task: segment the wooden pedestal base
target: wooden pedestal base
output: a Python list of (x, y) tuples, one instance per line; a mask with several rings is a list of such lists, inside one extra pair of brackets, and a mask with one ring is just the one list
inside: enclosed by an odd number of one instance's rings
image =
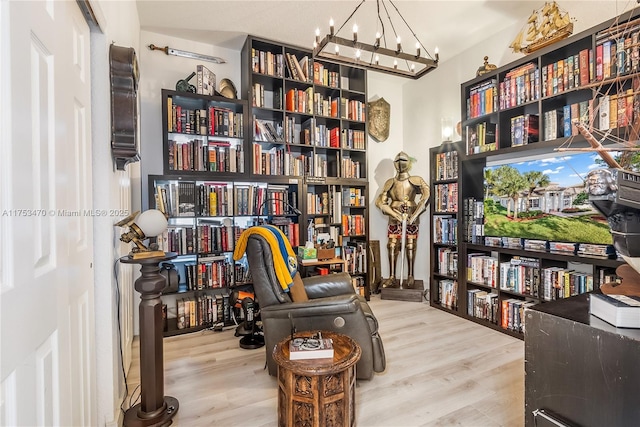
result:
[(410, 289), (404, 288), (381, 288), (381, 299), (392, 300), (408, 301), (413, 302), (422, 302), (424, 297), (424, 287), (423, 280), (415, 280), (414, 286)]

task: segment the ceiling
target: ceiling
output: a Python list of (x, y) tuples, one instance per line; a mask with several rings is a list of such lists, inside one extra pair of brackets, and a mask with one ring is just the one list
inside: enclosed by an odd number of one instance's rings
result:
[[(189, 1), (137, 0), (141, 29), (236, 50), (240, 50), (245, 38), (249, 34), (284, 43), (311, 48), (315, 30), (319, 26), (322, 35), (327, 34), (329, 18), (334, 18), (337, 35), (351, 38), (353, 22), (359, 26), (359, 40), (373, 44), (376, 31), (377, 15), (376, 0), (366, 0), (340, 32), (337, 31), (362, 0), (327, 1), (323, 0), (273, 1), (230, 1), (208, 0)], [(543, 4), (543, 0), (531, 1), (520, 0), (502, 1), (498, 0), (440, 1), (394, 0), (394, 4), (425, 47), (432, 55), (437, 45), (441, 62), (456, 55), (479, 41), (522, 22), (523, 26), (530, 13)], [(402, 36), (404, 51), (412, 51), (416, 43), (406, 25), (401, 21), (389, 0), (379, 0), (388, 46), (395, 47), (395, 37), (383, 8), (384, 2), (398, 35)], [(511, 32), (506, 36), (509, 40), (516, 36)]]

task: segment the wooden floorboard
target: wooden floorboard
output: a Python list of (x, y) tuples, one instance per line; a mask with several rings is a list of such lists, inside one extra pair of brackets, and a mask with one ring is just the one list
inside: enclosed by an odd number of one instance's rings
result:
[[(523, 426), (524, 419), (524, 342), (433, 308), (426, 303), (384, 300), (375, 294), (369, 302), (377, 318), (387, 357), (387, 370), (368, 381), (358, 381), (356, 391), (357, 424), (362, 427), (459, 426)], [(164, 340), (165, 394), (178, 398), (181, 407), (173, 422), (178, 426), (257, 427), (274, 427), (277, 423), (277, 381), (265, 371), (265, 349), (248, 350), (240, 349), (232, 328), (221, 332), (205, 331), (168, 338)], [(127, 379), (129, 390), (133, 391), (140, 381), (137, 339), (134, 344), (134, 359)]]

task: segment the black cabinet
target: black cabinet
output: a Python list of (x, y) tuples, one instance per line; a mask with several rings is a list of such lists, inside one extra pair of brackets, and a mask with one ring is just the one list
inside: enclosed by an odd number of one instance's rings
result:
[(525, 350), (525, 426), (543, 425), (533, 413), (541, 410), (563, 420), (566, 425), (593, 426), (633, 426), (640, 424), (640, 406), (637, 401), (640, 394), (640, 366), (637, 359), (640, 354), (640, 329), (625, 329), (617, 328), (589, 314), (589, 294), (583, 294), (569, 299), (537, 305), (526, 311)]

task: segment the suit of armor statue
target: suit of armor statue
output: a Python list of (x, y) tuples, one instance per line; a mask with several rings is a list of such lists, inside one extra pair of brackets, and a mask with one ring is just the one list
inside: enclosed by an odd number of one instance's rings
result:
[[(408, 275), (406, 283), (406, 288), (412, 288), (414, 284), (414, 270), (419, 224), (419, 216), (425, 211), (429, 198), (429, 186), (421, 177), (408, 175), (411, 167), (411, 160), (406, 153), (400, 152), (394, 160), (394, 165), (397, 172), (396, 176), (386, 181), (376, 201), (376, 205), (383, 213), (389, 217), (388, 226), (388, 241), (387, 246), (390, 271), (390, 276), (382, 281), (382, 287), (397, 287), (399, 283), (396, 274), (396, 267), (398, 256), (402, 250), (403, 233), (406, 241), (404, 249), (408, 266)], [(416, 202), (417, 195), (420, 195), (420, 200)], [(406, 228), (402, 225), (406, 219)]]

